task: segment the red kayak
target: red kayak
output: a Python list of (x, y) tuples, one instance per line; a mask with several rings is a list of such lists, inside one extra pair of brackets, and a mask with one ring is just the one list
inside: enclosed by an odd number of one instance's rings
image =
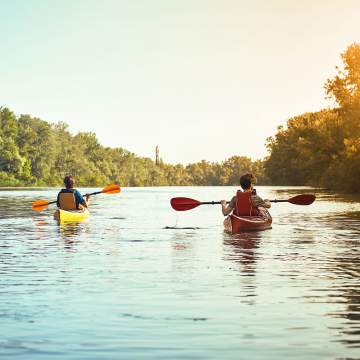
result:
[(258, 207), (260, 215), (256, 216), (239, 216), (231, 215), (226, 218), (224, 222), (224, 230), (229, 233), (233, 234), (237, 234), (241, 232), (248, 231), (254, 231), (265, 230), (271, 228), (272, 220), (270, 213), (264, 208)]

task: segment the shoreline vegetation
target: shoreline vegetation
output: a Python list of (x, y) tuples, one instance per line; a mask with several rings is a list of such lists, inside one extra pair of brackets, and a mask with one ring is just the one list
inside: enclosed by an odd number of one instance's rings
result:
[(52, 124), (29, 115), (21, 115), (17, 117), (9, 108), (0, 108), (0, 187), (32, 187), (61, 186), (65, 174), (70, 173), (76, 177), (77, 186), (100, 186), (104, 184), (117, 182), (124, 186), (209, 185), (237, 185), (240, 175), (247, 171), (258, 174), (260, 184), (264, 183), (263, 172), (263, 161), (253, 161), (249, 158), (240, 156), (234, 156), (221, 163), (212, 163), (205, 161), (194, 163), (184, 166), (180, 164), (174, 165), (167, 164), (161, 161), (157, 163), (150, 158), (140, 157), (122, 148), (111, 148), (102, 146), (98, 141), (94, 133), (82, 132), (72, 135), (65, 123)]
[(280, 126), (276, 135), (267, 139), (267, 147), (269, 155), (264, 162), (264, 170), (272, 185), (307, 185), (321, 187), (342, 192), (353, 193), (360, 193), (360, 51), (360, 43), (353, 43), (341, 54), (342, 66), (336, 67), (337, 73), (333, 78), (327, 80), (324, 86), (327, 98), (335, 101), (335, 108), (324, 109), (317, 112), (307, 113), (288, 119), (286, 127)]
[(77, 177), (77, 186), (102, 186), (108, 183), (118, 182), (123, 186), (179, 186), (194, 185), (225, 186), (238, 185), (240, 175), (246, 172), (253, 172), (257, 177), (259, 185), (310, 186), (321, 187), (344, 192), (360, 192), (359, 180), (360, 176), (360, 44), (354, 42), (340, 55), (344, 66), (337, 68), (337, 74), (326, 82), (324, 86), (328, 98), (336, 101), (336, 107), (299, 115), (288, 120), (286, 126), (279, 126), (276, 134), (265, 141), (269, 154), (265, 159), (252, 161), (249, 157), (234, 156), (221, 162), (209, 162), (205, 160), (185, 166), (181, 164), (173, 165), (138, 156), (125, 149), (104, 147), (98, 141), (95, 134), (90, 132), (82, 132), (72, 135), (68, 129), (68, 125), (62, 122), (54, 124), (29, 115), (16, 116), (8, 107), (0, 107), (0, 187), (46, 187), (61, 186), (63, 177), (68, 172)]

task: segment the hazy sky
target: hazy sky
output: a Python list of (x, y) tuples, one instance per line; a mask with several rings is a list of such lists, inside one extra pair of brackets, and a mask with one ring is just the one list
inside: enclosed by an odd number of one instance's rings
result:
[(69, 124), (71, 131), (94, 131), (103, 145), (115, 147), (120, 146), (143, 156), (154, 156), (155, 145), (159, 145), (162, 158), (167, 162), (219, 161), (233, 155), (245, 155), (255, 159), (266, 155), (265, 142), (267, 137), (274, 134), (278, 125), (284, 124), (289, 117), (331, 105), (324, 97), (323, 85), (327, 78), (335, 74), (335, 66), (340, 64), (340, 55), (350, 43), (360, 41), (360, 0), (251, 0), (61, 0), (0, 0), (0, 105), (10, 107), (16, 114), (27, 113), (51, 122), (63, 121)]

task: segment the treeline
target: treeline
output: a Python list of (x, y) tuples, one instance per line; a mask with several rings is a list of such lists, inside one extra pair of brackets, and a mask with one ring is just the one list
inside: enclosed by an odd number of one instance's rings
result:
[(138, 156), (122, 148), (112, 148), (101, 146), (94, 133), (82, 132), (73, 136), (65, 123), (51, 124), (43, 120), (26, 115), (17, 116), (7, 108), (0, 108), (0, 186), (61, 186), (64, 175), (69, 173), (74, 175), (78, 186), (102, 186), (109, 183), (118, 182), (123, 186), (152, 186), (175, 185), (237, 185), (239, 181), (239, 176), (245, 172), (252, 172), (258, 175), (259, 184), (266, 181), (263, 175), (263, 161), (253, 161), (246, 157), (234, 156), (221, 163), (211, 163), (204, 161), (184, 166), (180, 164), (174, 165), (163, 163), (157, 164), (151, 159)]
[(94, 133), (82, 132), (72, 135), (65, 123), (52, 124), (25, 114), (17, 117), (7, 108), (0, 108), (0, 186), (58, 186), (62, 184), (63, 175), (71, 173), (76, 176), (78, 185), (87, 186), (102, 186), (107, 183), (118, 182), (123, 186), (203, 185), (238, 185), (240, 175), (246, 172), (252, 172), (257, 176), (259, 184), (287, 185), (305, 185), (320, 186), (347, 192), (360, 192), (360, 44), (354, 43), (341, 56), (343, 63), (342, 68), (337, 68), (337, 74), (325, 83), (327, 97), (334, 99), (337, 104), (335, 108), (312, 113), (306, 113), (288, 120), (287, 125), (279, 127), (275, 135), (267, 139), (267, 148), (270, 154), (266, 159), (254, 161), (246, 157), (234, 156), (220, 163), (212, 163), (204, 161), (187, 165), (156, 164), (152, 159), (137, 156), (124, 148), (112, 148), (101, 146)]
[(275, 136), (268, 139), (267, 144), (269, 155), (264, 164), (266, 175), (272, 184), (281, 185), (309, 185), (326, 187), (332, 189), (349, 192), (360, 192), (360, 45), (356, 43), (348, 47), (341, 56), (343, 63), (342, 68), (337, 68), (337, 74), (325, 83), (325, 90), (328, 98), (334, 99), (337, 105), (334, 109), (328, 109), (313, 113), (306, 113), (288, 120), (286, 127), (279, 127)]

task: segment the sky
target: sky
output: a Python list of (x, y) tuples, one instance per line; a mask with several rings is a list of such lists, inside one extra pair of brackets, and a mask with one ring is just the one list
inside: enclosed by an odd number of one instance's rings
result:
[(102, 145), (125, 148), (141, 156), (154, 157), (156, 144), (160, 146), (160, 155), (165, 162), (185, 164), (201, 160), (220, 161), (234, 155), (248, 156), (253, 159), (263, 158), (267, 153), (265, 145), (267, 137), (275, 135), (278, 125), (284, 125), (289, 118), (310, 111), (315, 111), (334, 105), (332, 101), (325, 99), (324, 82), (336, 73), (335, 66), (341, 64), (340, 54), (352, 43), (360, 41), (360, 1), (355, 0), (132, 0), (0, 0), (0, 106), (7, 106), (17, 114), (28, 114), (50, 122), (67, 122), (72, 133), (83, 131), (95, 132)]

